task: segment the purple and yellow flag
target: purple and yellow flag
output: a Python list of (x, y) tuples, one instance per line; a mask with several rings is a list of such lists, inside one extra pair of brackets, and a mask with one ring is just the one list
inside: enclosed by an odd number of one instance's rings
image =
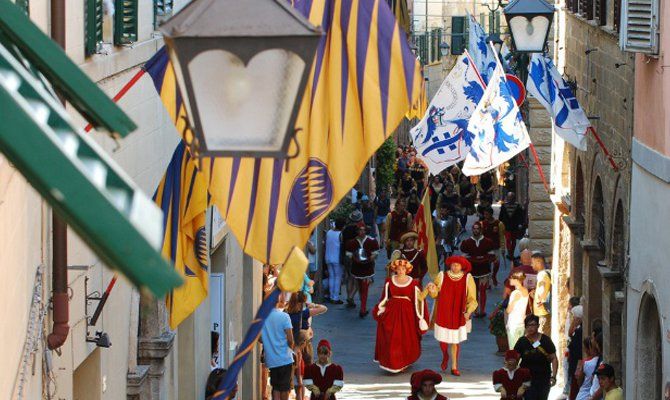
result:
[[(212, 199), (247, 254), (265, 263), (281, 264), (293, 246), (303, 247), (315, 226), (332, 210), (355, 183), (370, 157), (392, 132), (413, 104), (418, 101), (422, 82), (420, 68), (410, 49), (404, 32), (397, 24), (386, 0), (292, 0), (293, 6), (316, 25), (320, 25), (325, 33), (318, 47), (296, 124), (296, 141), (289, 150), (289, 154), (299, 154), (290, 160), (264, 158), (220, 158), (203, 160), (202, 169)], [(162, 49), (155, 57), (152, 64), (160, 67), (163, 73), (152, 77), (163, 102), (180, 133), (188, 138), (190, 134), (185, 128), (184, 111), (172, 68)]]
[(289, 160), (242, 158), (219, 158), (202, 170), (209, 175), (211, 197), (247, 254), (266, 263), (282, 263), (293, 246), (303, 247), (313, 229), (338, 203), (356, 182), (368, 160), (396, 127), (419, 95), (422, 79), (419, 66), (409, 47), (405, 33), (397, 24), (385, 0), (294, 0), (293, 5), (316, 25), (320, 25), (325, 33), (319, 45), (296, 124), (298, 148), (293, 142), (288, 154), (299, 152), (296, 158)]
[(207, 296), (209, 284), (206, 227), (206, 212), (208, 205), (208, 199), (206, 183), (182, 141), (175, 150), (167, 170), (156, 191), (155, 201), (163, 211), (164, 240), (162, 250), (163, 256), (173, 262), (176, 270), (184, 277), (184, 284), (170, 292), (166, 298), (170, 325), (173, 330), (186, 318), (190, 315)]

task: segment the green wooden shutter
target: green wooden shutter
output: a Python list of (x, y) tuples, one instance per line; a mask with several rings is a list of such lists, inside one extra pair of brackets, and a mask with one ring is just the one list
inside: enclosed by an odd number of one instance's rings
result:
[(103, 41), (103, 9), (102, 0), (85, 0), (85, 51), (86, 57), (96, 53), (98, 44)]
[(138, 32), (138, 0), (115, 0), (115, 7), (114, 32), (114, 45), (123, 45), (137, 42)]
[(451, 55), (459, 55), (463, 53), (465, 46), (465, 16), (452, 16), (451, 25), (452, 29), (451, 42)]
[(174, 0), (154, 0), (154, 19), (155, 27), (158, 27), (162, 23), (171, 17), (173, 13), (174, 4)]

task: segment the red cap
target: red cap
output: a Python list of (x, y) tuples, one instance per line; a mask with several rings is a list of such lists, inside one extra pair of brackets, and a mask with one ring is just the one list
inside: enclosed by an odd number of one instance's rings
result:
[(445, 260), (445, 264), (447, 268), (453, 263), (457, 263), (461, 265), (464, 273), (466, 273), (466, 274), (470, 272), (472, 268), (471, 263), (465, 257), (461, 256), (450, 256)]
[(324, 339), (323, 339), (319, 341), (317, 346), (317, 350), (322, 347), (326, 347), (329, 351), (332, 351), (330, 342), (328, 340)]
[(410, 383), (412, 389), (412, 393), (418, 392), (421, 388), (422, 383), (426, 381), (432, 381), (436, 385), (442, 382), (442, 376), (438, 373), (428, 369), (416, 372), (411, 375)]
[(504, 358), (505, 360), (510, 359), (520, 360), (520, 354), (518, 351), (511, 349), (513, 350), (508, 350), (505, 352), (505, 356)]

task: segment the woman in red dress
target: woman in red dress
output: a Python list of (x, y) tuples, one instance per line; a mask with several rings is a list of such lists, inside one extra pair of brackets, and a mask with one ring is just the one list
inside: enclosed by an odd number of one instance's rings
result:
[(443, 353), (443, 360), (441, 364), (441, 370), (446, 370), (449, 358), (448, 349), (451, 348), (452, 365), (451, 374), (459, 377), (458, 362), (460, 350), (460, 343), (467, 340), (467, 335), (471, 330), (471, 323), (470, 318), (473, 312), (477, 307), (475, 283), (470, 273), (471, 266), (469, 261), (463, 256), (453, 256), (444, 261), (448, 268), (446, 272), (440, 272), (436, 278), (434, 283), (430, 283), (426, 286), (426, 290), (433, 298), (437, 298), (436, 302), (434, 320), (434, 336), (440, 343), (440, 347)]
[(372, 312), (378, 323), (375, 353), (375, 361), (379, 363), (381, 368), (393, 373), (401, 372), (419, 359), (421, 352), (421, 337), (428, 329), (426, 305), (424, 301), (425, 295), (421, 294), (420, 283), (408, 275), (412, 270), (413, 266), (407, 260), (399, 259), (392, 262), (389, 268), (395, 275), (386, 279), (381, 300)]

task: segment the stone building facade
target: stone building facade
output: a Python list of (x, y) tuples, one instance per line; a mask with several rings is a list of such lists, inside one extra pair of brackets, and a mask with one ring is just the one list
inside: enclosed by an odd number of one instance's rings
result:
[[(558, 273), (553, 274), (556, 303), (560, 310), (565, 310), (569, 296), (582, 296), (585, 332), (602, 322), (604, 341), (603, 358), (615, 367), (618, 377), (624, 373), (626, 322), (624, 281), (627, 269), (630, 205), (631, 165), (629, 161), (633, 128), (634, 66), (631, 55), (622, 51), (619, 46), (616, 4), (613, 0), (595, 3), (589, 1), (573, 2), (567, 1), (556, 15), (554, 53), (559, 69), (573, 86), (577, 98), (606, 147), (612, 155), (616, 168), (612, 166), (593, 136), (588, 133), (588, 150), (580, 151), (554, 136), (552, 160), (552, 199), (557, 206), (554, 219), (553, 267)], [(561, 335), (565, 317), (555, 314), (555, 334)]]
[[(0, 239), (0, 264), (12, 273), (0, 283), (0, 316), (3, 322), (0, 338), (4, 344), (3, 367), (0, 371), (0, 399), (20, 398), (34, 400), (45, 398), (98, 400), (107, 399), (203, 399), (211, 359), (210, 332), (213, 328), (212, 303), (208, 297), (194, 313), (174, 331), (168, 328), (164, 300), (144, 297), (126, 279), (120, 278), (113, 290), (96, 326), (89, 326), (89, 320), (97, 303), (86, 298), (103, 292), (114, 275), (73, 231), (68, 232), (69, 335), (64, 345), (57, 351), (46, 350), (40, 339), (50, 331), (52, 324), (49, 302), (51, 297), (52, 236), (51, 209), (14, 166), (0, 154)], [(179, 137), (148, 76), (144, 76), (118, 104), (138, 126), (137, 130), (116, 143), (105, 134), (92, 132), (91, 136), (149, 197), (153, 195), (167, 167)], [(127, 1), (137, 5), (137, 39), (131, 46), (113, 46), (113, 17), (104, 15), (102, 38), (92, 54), (86, 55), (84, 26), (89, 22), (85, 0), (68, 0), (66, 6), (66, 53), (109, 97), (114, 96), (162, 45), (162, 40), (155, 30), (155, 1)], [(219, 297), (227, 312), (225, 320), (219, 324), (222, 344), (221, 364), (227, 367), (261, 299), (262, 269), (251, 259), (244, 257), (240, 247), (224, 226), (214, 231), (208, 223), (208, 234), (218, 237), (212, 243), (211, 271), (225, 275), (225, 296)], [(242, 399), (259, 399), (259, 355), (254, 352), (241, 375)], [(51, 1), (47, 0), (25, 2), (31, 21), (46, 33), (50, 30)], [(97, 331), (103, 331), (109, 335), (112, 346), (105, 349), (85, 340)], [(39, 307), (46, 312), (42, 327), (31, 321), (31, 306)], [(24, 351), (24, 346), (36, 337), (38, 345), (32, 358), (30, 348)], [(176, 11), (187, 4), (187, 0), (168, 1)], [(84, 127), (87, 123), (69, 108), (78, 126)]]

